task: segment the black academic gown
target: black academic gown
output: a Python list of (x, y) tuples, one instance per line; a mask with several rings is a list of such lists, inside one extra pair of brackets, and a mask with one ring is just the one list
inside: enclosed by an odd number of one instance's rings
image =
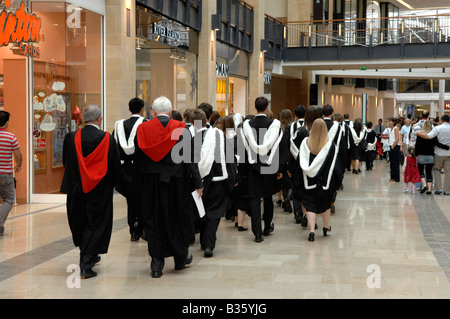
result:
[[(234, 186), (237, 181), (237, 171), (236, 162), (233, 155), (232, 162), (227, 162), (226, 151), (226, 140), (223, 132), (213, 128), (197, 131), (194, 139), (201, 139), (202, 148), (208, 148), (207, 143), (215, 146), (213, 152), (216, 154), (205, 154), (208, 155), (215, 155), (209, 159), (213, 160), (212, 165), (209, 171), (203, 171), (203, 167), (208, 166), (203, 164), (203, 160), (199, 155), (199, 168), (203, 181), (204, 189), (202, 199), (205, 208), (206, 216), (200, 221), (200, 242), (203, 249), (207, 248), (213, 250), (215, 247), (217, 230), (221, 218), (224, 217), (227, 210), (231, 205), (231, 196)], [(205, 139), (207, 135), (215, 140), (215, 143), (210, 139)]]
[[(116, 189), (119, 193), (125, 197), (127, 201), (127, 216), (130, 234), (134, 234), (138, 237), (142, 236), (143, 228), (141, 218), (141, 209), (139, 205), (139, 191), (136, 187), (136, 183), (133, 182), (133, 172), (134, 154), (127, 155), (120, 144), (120, 140), (117, 140), (117, 144), (119, 149), (122, 170), (120, 179)], [(124, 121), (123, 124), (126, 142), (128, 141), (134, 126), (140, 117), (136, 116), (132, 116), (132, 117)], [(114, 131), (112, 136), (116, 137), (116, 131)]]
[[(75, 146), (75, 136), (76, 132), (66, 134), (63, 149), (63, 162), (65, 167), (65, 171), (60, 191), (68, 196), (66, 204), (69, 224), (72, 234), (74, 245), (80, 249), (80, 253), (82, 257), (87, 255), (94, 256), (107, 253), (111, 237), (113, 220), (113, 199), (114, 189), (118, 181), (120, 172), (120, 161), (115, 139), (110, 135), (110, 141), (108, 157), (108, 169), (106, 175), (94, 189), (88, 193), (83, 192), (82, 185)], [(102, 141), (105, 135), (104, 131), (99, 130), (90, 124), (81, 130), (81, 139), (83, 156), (86, 157), (93, 152)], [(94, 265), (82, 265), (82, 269), (88, 269)]]
[[(328, 148), (319, 155), (314, 155), (310, 153), (305, 140), (303, 140), (302, 145), (300, 149), (298, 167), (299, 165), (299, 178), (295, 180), (296, 187), (300, 189), (301, 200), (307, 212), (311, 212), (319, 214), (324, 212), (330, 208), (335, 197), (335, 193), (339, 186), (342, 179), (342, 170), (336, 166), (337, 156), (335, 143), (331, 141), (327, 144)], [(306, 174), (307, 170), (302, 167), (301, 162), (302, 160), (306, 161), (308, 167), (314, 161), (318, 161), (319, 165), (315, 173), (310, 172)]]
[[(371, 150), (364, 150), (364, 154), (363, 158), (366, 163), (366, 168), (368, 169), (372, 169), (374, 160), (375, 160), (377, 155), (376, 147), (375, 145), (375, 149)], [(377, 137), (375, 131), (371, 130), (367, 132), (366, 137), (367, 144), (375, 144), (377, 141)]]
[[(283, 172), (287, 161), (288, 152), (282, 140), (283, 136), (280, 123), (265, 116), (258, 115), (254, 119), (244, 123), (242, 136), (245, 144), (246, 142), (246, 160), (250, 162), (247, 174), (249, 188), (248, 195), (250, 199), (249, 215), (251, 216), (252, 224), (252, 232), (257, 237), (270, 234), (273, 230), (274, 226), (272, 222), (274, 210), (274, 206), (272, 196), (281, 190), (281, 182), (278, 178), (278, 174)], [(272, 134), (271, 141), (276, 140), (266, 154), (259, 154), (250, 145), (252, 139), (261, 147), (267, 134)], [(261, 223), (261, 197), (264, 201), (264, 213), (262, 217), (264, 221), (264, 232)], [(272, 162), (269, 161), (272, 157)]]
[(345, 163), (345, 167), (349, 172), (351, 169), (351, 149), (352, 151), (351, 145), (353, 144), (353, 140), (352, 135), (350, 129), (351, 121), (346, 119), (343, 123), (344, 127), (344, 131), (345, 143), (347, 147), (346, 154)]
[[(267, 174), (263, 173), (264, 168), (268, 168), (268, 165), (261, 161), (261, 157), (256, 154), (256, 163), (250, 164), (250, 168), (248, 172), (248, 181), (250, 186), (249, 191), (249, 196), (252, 198), (262, 198), (270, 196), (277, 193), (281, 190), (281, 181), (277, 179), (277, 174), (282, 173), (287, 162), (287, 151), (284, 143), (281, 142), (278, 147), (274, 150), (276, 153), (274, 157), (275, 160), (272, 164), (271, 174)], [(256, 141), (260, 142), (264, 138), (263, 134), (275, 121), (265, 116), (256, 116), (254, 119), (249, 121), (249, 124), (256, 134)], [(280, 130), (280, 136), (284, 133)], [(275, 166), (277, 162), (279, 166)]]
[[(153, 260), (161, 262), (168, 257), (174, 257), (176, 263), (182, 264), (186, 260), (189, 245), (193, 235), (192, 216), (192, 188), (199, 189), (203, 188), (202, 182), (197, 165), (191, 161), (191, 153), (189, 159), (176, 163), (172, 160), (171, 151), (159, 162), (154, 161), (141, 150), (138, 137), (135, 143), (135, 166), (134, 177), (138, 187), (141, 191), (141, 197), (142, 213), (149, 253)], [(183, 133), (174, 148), (182, 143), (186, 146), (192, 143), (191, 133), (185, 128)], [(159, 116), (152, 121), (160, 121), (163, 127), (169, 125), (170, 117)], [(138, 127), (141, 129), (146, 126), (147, 122)], [(155, 271), (163, 269), (151, 269)]]

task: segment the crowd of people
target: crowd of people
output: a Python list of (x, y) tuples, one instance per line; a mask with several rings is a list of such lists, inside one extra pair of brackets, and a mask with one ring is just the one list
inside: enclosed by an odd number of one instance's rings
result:
[[(409, 118), (404, 119), (402, 118), (396, 119), (392, 117), (388, 119), (388, 127), (385, 129), (380, 118), (376, 133), (380, 138), (382, 145), (381, 157), (387, 159), (390, 164), (390, 182), (400, 182), (400, 176), (401, 166), (405, 165), (404, 174), (405, 192), (410, 192), (415, 193), (418, 186), (421, 194), (426, 194), (431, 195), (434, 187), (434, 194), (439, 195), (450, 195), (450, 131), (449, 116), (445, 115), (438, 119), (430, 119), (430, 114), (425, 109), (420, 117), (413, 120)], [(444, 173), (444, 184), (442, 184), (442, 173)]]
[[(373, 131), (371, 122), (364, 124), (360, 118), (351, 121), (348, 114), (336, 114), (331, 105), (305, 107), (297, 106), (294, 111), (284, 110), (276, 117), (270, 112), (268, 100), (261, 96), (255, 102), (256, 115), (233, 114), (222, 117), (207, 102), (181, 113), (173, 110), (171, 101), (163, 96), (153, 101), (151, 118), (143, 119), (144, 102), (136, 97), (129, 102), (131, 118), (118, 121), (112, 134), (100, 130), (102, 118), (100, 110), (94, 106), (88, 106), (83, 109), (84, 128), (68, 134), (64, 142), (65, 173), (60, 192), (67, 194), (67, 213), (75, 245), (80, 248), (80, 265), (82, 279), (96, 276), (93, 266), (100, 261), (99, 255), (107, 252), (112, 230), (113, 194), (115, 190), (126, 198), (128, 223), (132, 241), (146, 240), (151, 261), (151, 276), (156, 279), (162, 276), (166, 258), (173, 256), (176, 270), (184, 269), (193, 259), (188, 247), (195, 244), (195, 235), (199, 233), (199, 242), (205, 258), (213, 258), (220, 221), (225, 217), (234, 221), (238, 231), (248, 231), (244, 226), (245, 217), (249, 216), (255, 243), (260, 243), (274, 232), (274, 196), (278, 194), (278, 204), (288, 213), (293, 213), (295, 222), (310, 230), (306, 240), (314, 242), (317, 228), (317, 214), (322, 216), (324, 237), (331, 231), (330, 218), (336, 211), (335, 205), (346, 171), (356, 174), (360, 173), (364, 162), (367, 171), (372, 171), (374, 159), (387, 157), (390, 163), (391, 181), (400, 182), (401, 154), (408, 155), (405, 183), (416, 183), (425, 178), (421, 192), (431, 192), (433, 182), (430, 171), (444, 168), (447, 176), (443, 189), (435, 179), (436, 194), (443, 193), (448, 196), (450, 179), (450, 156), (444, 148), (450, 144), (448, 117), (442, 117), (440, 126), (430, 127), (425, 117), (408, 131), (392, 118), (388, 120), (388, 129), (384, 128), (381, 119)], [(442, 146), (442, 153), (428, 154), (435, 145)], [(382, 145), (389, 145), (388, 155)], [(421, 173), (413, 172), (414, 166)]]

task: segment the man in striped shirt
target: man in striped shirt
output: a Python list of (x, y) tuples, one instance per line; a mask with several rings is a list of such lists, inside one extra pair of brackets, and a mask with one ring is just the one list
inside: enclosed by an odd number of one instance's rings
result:
[[(4, 111), (0, 111), (0, 195), (3, 202), (0, 207), (0, 236), (6, 235), (5, 223), (8, 215), (11, 210), (14, 203), (15, 197), (14, 172), (19, 172), (22, 164), (22, 156), (18, 141), (15, 135), (7, 131), (9, 124), (10, 113)], [(13, 154), (16, 164), (14, 167)]]

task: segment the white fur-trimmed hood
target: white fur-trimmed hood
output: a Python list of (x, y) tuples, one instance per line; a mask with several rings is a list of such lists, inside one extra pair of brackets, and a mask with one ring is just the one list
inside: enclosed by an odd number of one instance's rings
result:
[(214, 182), (222, 181), (228, 179), (228, 174), (226, 165), (225, 148), (225, 143), (224, 134), (221, 130), (212, 127), (206, 130), (205, 137), (201, 149), (200, 161), (198, 164), (199, 171), (202, 179), (210, 173), (215, 160), (216, 160), (215, 155), (216, 147), (217, 149), (216, 137), (219, 136), (219, 143), (220, 163), (222, 171), (222, 175), (213, 177)]
[(135, 123), (128, 139), (127, 141), (125, 133), (124, 124), (125, 120), (121, 120), (116, 122), (115, 125), (115, 138), (118, 143), (125, 153), (126, 155), (130, 155), (134, 154), (135, 150), (134, 140), (135, 140), (137, 129), (139, 125), (143, 123), (144, 119), (143, 117), (139, 117), (137, 121)]
[[(320, 171), (324, 164), (329, 154), (334, 143), (331, 139), (328, 142), (310, 164), (310, 157), (311, 153), (307, 144), (309, 138), (305, 138), (300, 146), (299, 161), (300, 166), (303, 172), (303, 177), (305, 188), (309, 190), (313, 189), (317, 187), (317, 185), (309, 185), (307, 178), (314, 179)], [(328, 190), (330, 186), (331, 180), (336, 162), (337, 156), (337, 148), (335, 148), (333, 156), (333, 161), (331, 167), (327, 169), (328, 174), (327, 183), (323, 188), (324, 190)]]
[(243, 128), (243, 132), (242, 137), (244, 145), (248, 152), (248, 156), (250, 164), (256, 163), (256, 160), (253, 155), (256, 154), (256, 156), (268, 156), (266, 163), (267, 165), (271, 165), (272, 161), (281, 142), (283, 137), (283, 133), (281, 129), (281, 122), (278, 120), (274, 120), (273, 122), (267, 130), (266, 134), (264, 135), (263, 144), (258, 144), (254, 133), (254, 129), (250, 127), (249, 121), (244, 122)]

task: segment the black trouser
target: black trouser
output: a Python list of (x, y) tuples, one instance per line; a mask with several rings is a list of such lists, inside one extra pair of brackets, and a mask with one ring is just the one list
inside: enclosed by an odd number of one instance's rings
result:
[(205, 215), (205, 219), (200, 221), (200, 241), (202, 249), (209, 249), (213, 250), (215, 247), (217, 236), (216, 236), (220, 221), (220, 219), (215, 219), (209, 220)]
[(133, 195), (128, 195), (126, 199), (127, 201), (127, 216), (130, 233), (131, 234), (135, 234), (140, 237), (142, 235), (143, 231), (143, 225), (140, 206), (139, 198), (138, 194), (131, 194)]
[[(426, 178), (426, 181), (430, 183), (434, 182), (433, 181), (433, 175), (432, 171), (434, 164), (418, 164), (418, 169), (420, 173), (420, 177), (423, 178), (427, 177)], [(426, 186), (427, 185), (422, 185), (422, 187)]]
[(81, 254), (80, 257), (80, 269), (83, 270), (87, 270), (92, 268), (95, 264), (96, 258), (97, 260), (98, 255), (91, 255)]
[(389, 155), (391, 173), (391, 177), (390, 179), (395, 181), (398, 182), (400, 181), (400, 146), (397, 145), (397, 146), (390, 150)]
[[(252, 231), (255, 236), (259, 236), (262, 235), (261, 214), (261, 198), (251, 198), (250, 201), (250, 212), (252, 228)], [(264, 202), (264, 212), (262, 218), (264, 221), (265, 230), (269, 228), (273, 218), (274, 210), (274, 205), (273, 201), (272, 196), (268, 196), (263, 198)]]

